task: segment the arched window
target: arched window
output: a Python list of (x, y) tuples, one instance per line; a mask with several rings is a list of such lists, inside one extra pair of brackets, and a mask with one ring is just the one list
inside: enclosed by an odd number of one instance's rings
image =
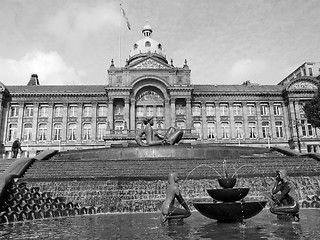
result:
[(53, 140), (61, 140), (61, 136), (62, 126), (60, 123), (55, 123), (53, 127)]
[(31, 123), (27, 123), (24, 125), (23, 132), (23, 139), (24, 141), (28, 141), (31, 140), (32, 126), (32, 124)]
[(148, 41), (145, 42), (145, 47), (151, 47), (151, 43)]
[(68, 140), (75, 141), (76, 139), (76, 124), (74, 123), (70, 123), (68, 127)]
[(47, 140), (47, 124), (45, 123), (43, 123), (39, 125), (38, 135), (38, 139), (39, 141), (43, 141)]

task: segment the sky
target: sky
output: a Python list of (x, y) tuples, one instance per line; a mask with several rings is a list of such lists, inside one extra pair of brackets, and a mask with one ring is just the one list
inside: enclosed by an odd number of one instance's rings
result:
[[(163, 45), (169, 64), (172, 58), (174, 66), (182, 67), (186, 58), (191, 72), (191, 84), (211, 84), (224, 85), (241, 84), (246, 80), (263, 85), (274, 85), (278, 83), (298, 67), (305, 62), (320, 62), (320, 13), (320, 0), (167, 0), (52, 0), (48, 1), (38, 0), (0, 0), (0, 81), (6, 85), (26, 85), (33, 73), (38, 74), (40, 85), (104, 85), (108, 83), (107, 71), (113, 58), (116, 67), (123, 67), (134, 43), (143, 38), (141, 31), (147, 20), (153, 31), (151, 37)], [(127, 28), (125, 20), (120, 14), (120, 2), (131, 25), (131, 31)]]

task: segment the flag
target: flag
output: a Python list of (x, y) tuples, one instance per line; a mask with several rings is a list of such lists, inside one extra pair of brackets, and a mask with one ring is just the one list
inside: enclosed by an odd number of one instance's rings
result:
[(131, 30), (131, 27), (128, 19), (124, 10), (121, 5), (120, 3), (120, 10), (124, 18), (125, 18), (128, 29)]

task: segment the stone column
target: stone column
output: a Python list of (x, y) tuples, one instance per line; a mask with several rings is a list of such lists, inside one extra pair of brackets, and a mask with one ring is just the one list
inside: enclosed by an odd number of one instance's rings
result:
[[(269, 104), (269, 108), (270, 122), (270, 129), (269, 131), (271, 135), (270, 137), (273, 138), (275, 135), (276, 137), (275, 126), (275, 118), (273, 108), (274, 102), (271, 102), (270, 100)], [(261, 125), (262, 127), (262, 122), (259, 122)], [(262, 136), (262, 131), (261, 133), (261, 138)]]
[[(262, 135), (262, 130), (259, 126), (259, 123), (262, 123), (261, 110), (260, 102), (257, 102), (256, 105), (257, 121), (256, 128), (257, 126), (257, 138), (261, 137)], [(250, 138), (250, 135), (249, 136)]]
[(216, 135), (217, 133), (216, 139), (220, 139), (222, 138), (221, 135), (222, 137), (221, 126), (220, 111), (220, 102), (215, 102), (215, 110), (216, 122), (215, 126), (216, 124), (215, 128), (216, 126)]
[(113, 124), (114, 116), (113, 107), (114, 99), (111, 97), (109, 97), (108, 106), (108, 117), (109, 125), (111, 129), (109, 130), (113, 130), (114, 128)]
[(62, 122), (61, 137), (61, 141), (66, 141), (67, 139), (68, 123), (68, 104), (66, 103), (63, 104), (62, 117)]
[(191, 97), (186, 97), (186, 122), (187, 124), (186, 128), (189, 129), (192, 127), (192, 116), (191, 101)]
[(171, 120), (170, 111), (170, 100), (167, 98), (165, 98), (164, 101), (164, 109), (165, 119), (164, 128), (167, 129), (170, 127)]
[(92, 121), (91, 119), (92, 125), (92, 137), (91, 141), (96, 141), (97, 139), (97, 108), (98, 104), (97, 102), (93, 102), (92, 105)]
[(284, 123), (283, 122), (284, 128), (285, 138), (288, 139), (291, 137), (290, 134), (290, 128), (288, 126), (292, 125), (292, 123), (290, 123), (289, 118), (288, 119), (289, 114), (287, 106), (283, 105), (282, 107), (282, 111), (283, 115)]
[(129, 105), (130, 101), (128, 97), (127, 97), (125, 98), (124, 99), (124, 121), (126, 122), (127, 128), (131, 128), (129, 126), (129, 121), (130, 123), (129, 118)]
[(23, 123), (24, 105), (25, 105), (24, 103), (20, 103), (19, 106), (18, 120), (17, 125), (17, 137), (20, 139), (22, 139), (22, 135)]
[(76, 133), (76, 142), (81, 142), (82, 140), (82, 133), (83, 127), (82, 129), (83, 124), (82, 126), (83, 109), (83, 102), (80, 102), (78, 106), (77, 116), (76, 125), (77, 130)]
[(38, 131), (38, 123), (39, 107), (39, 103), (34, 103), (34, 110), (33, 114), (34, 112), (32, 123), (32, 133), (31, 140), (32, 142), (36, 142), (38, 138), (37, 133), (38, 133), (37, 129)]
[(49, 103), (48, 106), (48, 120), (47, 125), (48, 129), (47, 136), (48, 137), (47, 141), (51, 141), (53, 140), (52, 135), (53, 119), (53, 103)]
[(230, 140), (234, 139), (236, 138), (235, 123), (233, 102), (228, 102), (229, 109), (229, 113), (230, 121), (229, 119), (230, 131), (229, 129)]
[(136, 129), (135, 116), (136, 118), (135, 105), (136, 102), (135, 98), (131, 98), (130, 103), (131, 101), (130, 112), (130, 122), (129, 129), (133, 130)]
[(244, 141), (246, 139), (248, 134), (247, 135), (248, 121), (248, 113), (247, 102), (242, 102), (243, 105), (242, 106), (243, 114), (242, 112), (243, 116), (243, 137)]
[(203, 101), (201, 101), (201, 108), (202, 124), (202, 138), (204, 139), (208, 139), (207, 128), (206, 113), (206, 103), (203, 99)]
[(175, 104), (176, 100), (175, 98), (171, 98), (171, 120), (170, 125), (165, 128), (168, 128), (172, 126), (175, 126), (176, 115), (176, 111)]

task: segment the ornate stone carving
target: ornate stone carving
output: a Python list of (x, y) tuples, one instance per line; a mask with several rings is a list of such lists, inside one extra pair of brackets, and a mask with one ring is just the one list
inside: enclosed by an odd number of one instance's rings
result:
[(138, 95), (137, 102), (141, 102), (158, 101), (163, 101), (163, 100), (159, 94), (157, 92), (153, 91), (144, 91), (146, 92), (142, 92), (139, 96)]
[(164, 69), (168, 68), (163, 65), (151, 59), (149, 59), (145, 61), (133, 67), (133, 68), (138, 69)]
[(312, 83), (311, 83), (307, 81), (301, 81), (297, 82), (291, 85), (288, 90), (316, 90), (317, 88), (317, 86)]

